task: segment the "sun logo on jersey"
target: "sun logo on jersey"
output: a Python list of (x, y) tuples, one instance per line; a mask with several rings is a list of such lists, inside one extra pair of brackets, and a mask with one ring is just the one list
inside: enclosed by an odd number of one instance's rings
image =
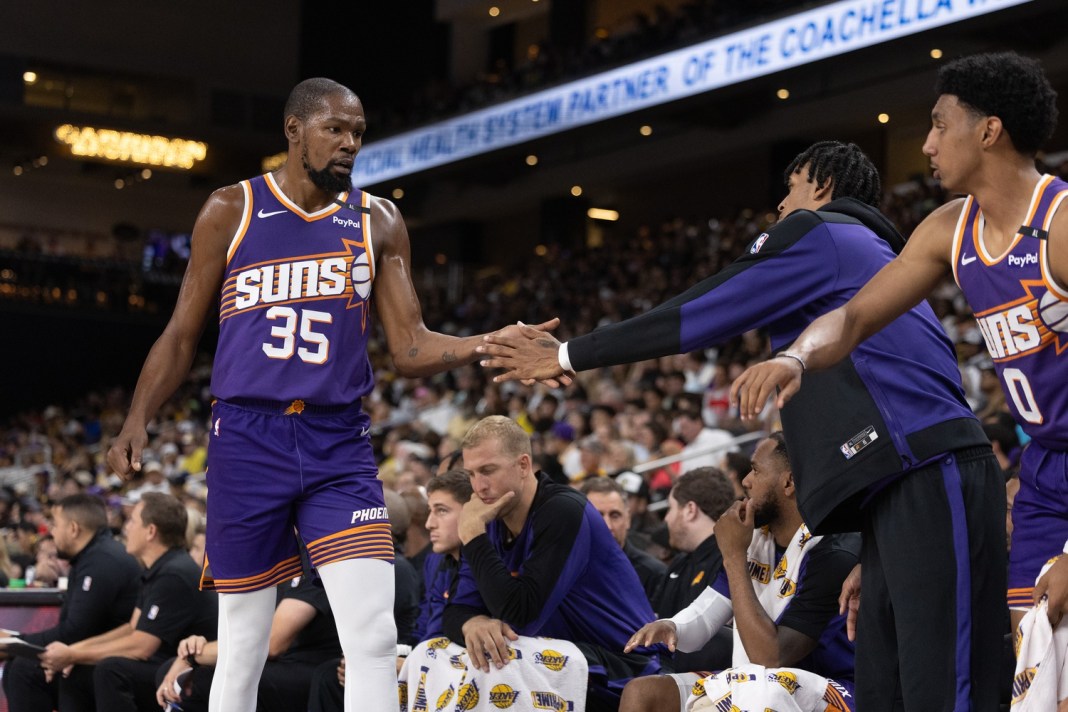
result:
[(1068, 301), (1062, 300), (1040, 280), (1021, 280), (1020, 284), (1026, 292), (1026, 296), (976, 314), (976, 319), (991, 357), (995, 362), (1006, 362), (1039, 351), (1053, 344), (1058, 355), (1068, 348)]
[(826, 712), (850, 712), (851, 708), (848, 700), (851, 696), (849, 692), (842, 686), (833, 680), (829, 680), (823, 696), (823, 701), (827, 703)]

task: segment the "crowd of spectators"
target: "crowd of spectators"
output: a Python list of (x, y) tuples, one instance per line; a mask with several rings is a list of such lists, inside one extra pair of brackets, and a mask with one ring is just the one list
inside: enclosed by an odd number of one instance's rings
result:
[(369, 108), (369, 119), (379, 132), (393, 133), (455, 114), (468, 112), (552, 85), (699, 42), (756, 21), (785, 14), (799, 6), (814, 4), (808, 0), (755, 0), (746, 3), (724, 2), (720, 0), (689, 0), (671, 8), (659, 3), (651, 12), (635, 11), (613, 27), (599, 27), (581, 43), (570, 47), (546, 39), (528, 47), (521, 61), (500, 58), (468, 81), (433, 82), (413, 92), (408, 103), (395, 103), (384, 109)]
[[(426, 485), (440, 467), (449, 467), (467, 428), (487, 415), (507, 415), (531, 434), (536, 467), (558, 480), (575, 484), (605, 475), (614, 476), (628, 496), (629, 544), (664, 562), (676, 551), (662, 527), (663, 502), (680, 476), (696, 464), (684, 462), (649, 468), (641, 464), (681, 452), (714, 434), (713, 440), (777, 429), (777, 413), (769, 406), (761, 422), (742, 424), (726, 399), (731, 382), (746, 366), (770, 355), (766, 337), (757, 330), (707, 351), (579, 374), (572, 385), (560, 390), (514, 383), (498, 384), (475, 364), (425, 380), (395, 377), (381, 339), (369, 349), (376, 376), (375, 391), (366, 399), (382, 481), (399, 496), (389, 498), (399, 555), (413, 559), (416, 571), (428, 548)], [(0, 550), (0, 584), (58, 586), (68, 566), (50, 545), (51, 506), (62, 498), (79, 492), (97, 495), (107, 503), (108, 526), (118, 538), (136, 505), (147, 492), (170, 492), (184, 504), (189, 516), (188, 542), (194, 555), (203, 558), (203, 527), (207, 490), (204, 473), (210, 405), (210, 356), (203, 355), (178, 393), (163, 406), (149, 427), (150, 443), (141, 474), (125, 483), (106, 468), (106, 444), (120, 429), (130, 393), (123, 388), (87, 393), (69, 402), (19, 414), (0, 426), (0, 524), (5, 536)], [(771, 211), (745, 210), (730, 218), (699, 219), (674, 218), (643, 228), (626, 240), (605, 247), (556, 247), (518, 269), (488, 272), (466, 285), (462, 300), (450, 302), (442, 289), (422, 292), (425, 319), (432, 328), (455, 333), (475, 333), (517, 321), (535, 323), (559, 315), (561, 340), (644, 311), (729, 264), (775, 219)], [(974, 320), (951, 282), (931, 299), (957, 349), (969, 400), (989, 423), (988, 431), (1009, 470), (1020, 445)], [(945, 198), (933, 182), (920, 180), (892, 189), (884, 202), (886, 211), (905, 234)], [(729, 474), (736, 497), (749, 466), (744, 452), (723, 453), (710, 462)]]

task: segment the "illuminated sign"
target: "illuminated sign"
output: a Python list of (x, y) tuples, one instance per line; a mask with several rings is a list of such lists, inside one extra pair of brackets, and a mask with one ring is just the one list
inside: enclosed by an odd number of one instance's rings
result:
[(266, 173), (279, 169), (286, 161), (288, 156), (288, 151), (284, 151), (261, 159), (261, 172)]
[(204, 160), (207, 153), (207, 146), (204, 142), (89, 127), (81, 127), (65, 124), (56, 128), (54, 134), (56, 140), (69, 146), (74, 156), (145, 165), (187, 169), (192, 168), (196, 162)]
[(355, 186), (370, 185), (570, 129), (727, 86), (1021, 4), (1033, 0), (843, 0), (691, 46), (378, 141), (369, 142), (362, 150), (352, 171)]

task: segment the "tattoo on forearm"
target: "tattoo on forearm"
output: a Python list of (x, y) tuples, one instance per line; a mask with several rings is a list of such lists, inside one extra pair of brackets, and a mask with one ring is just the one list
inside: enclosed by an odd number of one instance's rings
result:
[(408, 354), (409, 358), (414, 358), (418, 356), (419, 352), (419, 351), (418, 347), (413, 347), (409, 350)]
[(455, 353), (451, 351), (447, 351), (442, 354), (442, 362), (447, 363), (451, 363), (457, 360)]

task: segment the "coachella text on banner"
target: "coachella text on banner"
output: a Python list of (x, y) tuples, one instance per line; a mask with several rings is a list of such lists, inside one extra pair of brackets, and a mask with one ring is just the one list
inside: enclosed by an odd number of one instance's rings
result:
[(1032, 1), (1028, 0), (844, 0), (566, 84), (365, 145), (353, 169), (353, 185), (366, 186), (540, 137), (704, 92), (761, 76)]

